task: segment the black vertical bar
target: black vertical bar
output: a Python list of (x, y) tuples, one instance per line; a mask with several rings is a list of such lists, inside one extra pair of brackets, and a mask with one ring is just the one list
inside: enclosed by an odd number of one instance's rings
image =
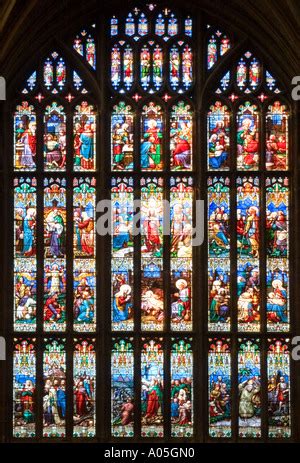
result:
[[(299, 137), (299, 132), (300, 110), (298, 102), (294, 102), (292, 106), (289, 141), (290, 150), (289, 157), (289, 166), (292, 166), (290, 185), (290, 202), (289, 206), (290, 218), (289, 229), (290, 241), (289, 262), (290, 294), (291, 330), (292, 336), (300, 336), (300, 286), (298, 283), (298, 277), (300, 274), (300, 242), (299, 238), (300, 234), (300, 184), (299, 180), (300, 176)], [(300, 438), (300, 413), (297, 412), (300, 410), (300, 362), (292, 359), (291, 364), (291, 377), (292, 381), (291, 388), (291, 405), (294, 404), (291, 408), (292, 437), (295, 442), (299, 442)]]
[(36, 135), (37, 139), (36, 150), (37, 182), (36, 195), (37, 209), (36, 238), (37, 278), (37, 333), (37, 354), (36, 363), (37, 367), (36, 374), (36, 417), (37, 431), (36, 435), (39, 440), (43, 435), (43, 388), (44, 384), (43, 375), (43, 310), (44, 303), (43, 305), (44, 257), (44, 182), (43, 175), (39, 175), (43, 170), (44, 159), (43, 158), (43, 134), (44, 128), (42, 107), (38, 107), (37, 111), (37, 130)]
[[(7, 187), (7, 181), (4, 174), (8, 156), (3, 156), (4, 159), (0, 161), (0, 199), (2, 206), (3, 213), (2, 222), (5, 231), (8, 229), (8, 224), (7, 220), (8, 216), (7, 204), (9, 200), (8, 190), (13, 188), (13, 179), (11, 179), (11, 186)], [(2, 359), (0, 362), (0, 378), (2, 379), (0, 383), (0, 443), (4, 443), (5, 439), (5, 399), (7, 399), (4, 385), (8, 383), (5, 372), (7, 370), (7, 366)], [(0, 246), (0, 260), (3, 264), (3, 268), (8, 269), (4, 245), (7, 241), (7, 232), (3, 232), (4, 237)], [(0, 104), (0, 125), (4, 128), (4, 134), (8, 119), (5, 109), (5, 103), (1, 101)], [(3, 313), (0, 319), (0, 336), (3, 337), (7, 347), (7, 342), (8, 340), (5, 331), (5, 316)], [(6, 272), (3, 272), (0, 281), (0, 291), (3, 296), (4, 307), (10, 307), (5, 302), (4, 290), (5, 284), (5, 278), (4, 276)], [(5, 140), (1, 131), (0, 133), (0, 149), (4, 154), (5, 150)], [(12, 249), (9, 249), (7, 253), (11, 253)], [(5, 191), (7, 196), (7, 200), (5, 200)], [(13, 384), (11, 380), (9, 384)], [(6, 356), (6, 350), (4, 354)], [(9, 143), (7, 147), (9, 147)]]
[[(103, 403), (102, 408), (96, 405), (97, 413), (96, 436), (101, 443), (110, 437), (110, 400), (103, 400), (103, 397), (109, 397), (110, 393), (110, 352), (111, 338), (110, 334), (111, 330), (110, 311), (110, 284), (105, 285), (105, 277), (110, 278), (110, 252), (104, 252), (110, 249), (110, 236), (101, 236), (96, 234), (96, 268), (97, 282), (96, 286), (97, 296), (97, 329), (98, 339), (96, 351), (97, 365), (97, 375), (96, 404)], [(97, 171), (96, 176), (97, 184), (96, 189), (97, 195), (96, 202), (109, 198), (109, 184), (106, 173), (110, 171), (110, 150), (109, 137), (110, 131), (109, 120), (106, 116), (108, 112), (109, 105), (108, 104), (106, 79), (108, 79), (109, 59), (109, 47), (107, 46), (109, 42), (108, 29), (108, 17), (105, 15), (99, 18), (98, 41), (98, 54), (97, 79), (99, 83), (100, 93), (100, 101), (98, 101), (98, 107), (97, 124), (98, 128), (97, 145)], [(106, 376), (109, 381), (104, 381)]]
[(261, 405), (262, 403), (261, 411), (261, 437), (263, 442), (266, 442), (268, 437), (268, 388), (267, 365), (267, 339), (264, 335), (260, 341), (261, 363)]
[[(207, 229), (204, 233), (205, 238), (204, 243), (199, 246), (193, 246), (192, 250), (193, 254), (193, 277), (192, 281), (193, 289), (193, 332), (195, 333), (193, 346), (194, 350), (194, 427), (194, 437), (197, 442), (202, 442), (207, 433), (207, 411), (205, 395), (207, 391), (203, 384), (205, 384), (207, 376), (207, 367), (206, 360), (207, 346), (205, 346), (205, 342), (207, 331), (207, 315), (205, 314), (207, 306), (206, 296), (207, 292), (205, 285), (207, 285)], [(204, 44), (202, 31), (205, 23), (206, 22), (199, 11), (195, 16), (193, 23), (194, 47), (194, 60), (195, 66), (194, 77), (195, 81), (194, 88), (195, 99), (194, 132), (193, 166), (194, 176), (194, 211), (193, 215), (194, 227), (198, 225), (196, 222), (195, 209), (196, 201), (203, 200), (207, 206), (206, 189), (206, 177), (205, 173), (207, 169), (206, 160), (206, 156), (200, 155), (205, 152), (206, 129), (205, 118), (205, 108), (203, 107), (202, 92), (204, 81), (204, 65), (203, 56)], [(205, 214), (207, 214), (207, 207), (205, 208)], [(205, 217), (203, 222), (206, 223)]]
[(73, 175), (72, 175), (74, 159), (73, 146), (73, 112), (69, 103), (66, 112), (66, 127), (67, 147), (66, 170), (65, 178), (66, 180), (66, 238), (65, 249), (66, 287), (66, 373), (66, 439), (71, 441), (73, 432), (73, 333), (74, 329), (73, 324), (73, 264), (74, 260), (73, 249), (73, 235), (74, 231), (73, 214)]
[(236, 222), (237, 224), (237, 145), (236, 141), (237, 125), (236, 117), (237, 111), (236, 105), (232, 105), (231, 122), (231, 149), (232, 157), (230, 162), (231, 166), (230, 181), (230, 272), (231, 270), (230, 285), (231, 313), (231, 342), (232, 380), (232, 391), (231, 395), (232, 403), (232, 437), (234, 442), (236, 442), (239, 434), (238, 427), (238, 405), (239, 401), (238, 386), (238, 342), (237, 338), (238, 334), (237, 285), (237, 267), (238, 257)]
[[(134, 331), (136, 336), (134, 346), (134, 378), (136, 386), (134, 393), (135, 410), (134, 421), (134, 435), (138, 440), (141, 435), (141, 421), (142, 417), (141, 408), (141, 343), (140, 339), (141, 333), (141, 318), (142, 314), (141, 309), (141, 282), (142, 278), (141, 251), (141, 233), (134, 235), (134, 289), (133, 305), (134, 309)], [(134, 180), (134, 199), (138, 201), (141, 200), (141, 195), (140, 178), (138, 175)], [(135, 136), (135, 152), (139, 154), (139, 136)], [(139, 134), (140, 128), (139, 117), (135, 124), (139, 123), (137, 132), (135, 133)]]
[(261, 410), (261, 417), (262, 441), (266, 441), (268, 432), (267, 427), (268, 406), (267, 387), (267, 358), (266, 354), (267, 350), (266, 342), (267, 326), (267, 318), (266, 307), (267, 299), (266, 276), (266, 259), (267, 251), (266, 230), (265, 226), (266, 222), (266, 176), (264, 175), (265, 169), (265, 161), (264, 157), (265, 147), (266, 125), (265, 120), (265, 113), (262, 109), (263, 105), (261, 105), (260, 118), (260, 154), (259, 165), (260, 173), (259, 177), (260, 199), (260, 207), (259, 238), (259, 259), (260, 271), (259, 275), (260, 289), (260, 333), (263, 335), (261, 341), (261, 401), (262, 405)]
[[(74, 328), (73, 311), (73, 242), (73, 180), (72, 176), (68, 174), (66, 180), (67, 180), (66, 189), (66, 209), (67, 213), (66, 220), (66, 285), (67, 283), (66, 290), (66, 436), (68, 440), (72, 438), (73, 430), (73, 332)], [(67, 134), (69, 134), (70, 146), (71, 148), (71, 114), (68, 118)]]
[[(163, 276), (164, 298), (164, 331), (166, 335), (163, 342), (164, 348), (164, 387), (163, 391), (164, 397), (164, 405), (163, 409), (164, 423), (164, 440), (166, 441), (170, 440), (171, 434), (171, 424), (170, 420), (171, 414), (171, 405), (170, 398), (171, 394), (170, 389), (171, 382), (170, 365), (170, 350), (171, 344), (170, 340), (171, 326), (171, 310), (170, 281), (171, 271), (170, 267), (171, 263), (170, 248), (170, 234), (165, 234), (163, 237)], [(169, 173), (164, 175), (163, 186), (163, 200), (168, 202), (170, 206), (170, 178), (169, 174), (170, 170), (170, 108), (166, 103), (164, 113), (165, 132), (164, 143), (164, 159), (163, 163), (165, 172)], [(164, 225), (169, 225), (170, 219), (170, 214), (165, 202), (163, 212), (163, 217)]]
[(163, 407), (162, 413), (164, 418), (164, 442), (170, 442), (171, 434), (171, 424), (170, 420), (171, 414), (171, 399), (170, 401), (171, 393), (171, 375), (170, 366), (171, 354), (170, 354), (172, 342), (169, 335), (164, 337), (163, 343), (164, 351), (164, 374)]

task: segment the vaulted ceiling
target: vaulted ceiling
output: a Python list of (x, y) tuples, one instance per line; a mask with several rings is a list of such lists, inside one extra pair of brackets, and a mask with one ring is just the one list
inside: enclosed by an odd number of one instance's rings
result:
[[(95, 20), (97, 8), (106, 7), (117, 12), (124, 3), (118, 0), (88, 0), (0, 0), (0, 74), (7, 78), (8, 83), (11, 76), (15, 75), (23, 64), (35, 54), (52, 37), (62, 37), (70, 27), (82, 26), (82, 20), (85, 16), (91, 20)], [(282, 70), (288, 79), (300, 73), (300, 0), (249, 0), (245, 1), (237, 0), (172, 0), (169, 4), (194, 8), (201, 7), (210, 15), (218, 17), (222, 22), (233, 26), (250, 37), (254, 44), (263, 49)], [(128, 8), (134, 7), (137, 2), (128, 0), (127, 4)]]

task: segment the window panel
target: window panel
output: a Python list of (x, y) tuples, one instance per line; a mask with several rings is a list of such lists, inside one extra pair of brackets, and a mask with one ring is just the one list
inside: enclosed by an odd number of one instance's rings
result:
[(35, 339), (17, 338), (14, 340), (13, 363), (13, 436), (19, 438), (30, 438), (35, 437), (36, 433), (36, 354)]
[(74, 279), (74, 329), (81, 332), (95, 330), (96, 324), (96, 275), (95, 248), (96, 244), (95, 239), (95, 226), (96, 182), (95, 178), (81, 178), (73, 180), (73, 218), (74, 222), (73, 239), (73, 247), (74, 267), (73, 271)]
[(58, 438), (65, 437), (66, 430), (65, 426), (66, 412), (66, 362), (65, 339), (60, 340), (56, 340), (49, 338), (44, 338), (43, 368), (44, 387), (43, 398), (43, 437), (52, 438)]
[(74, 155), (74, 171), (94, 171), (96, 163), (96, 114), (93, 106), (88, 104), (88, 102), (84, 101), (80, 105), (76, 106), (73, 119)]
[(259, 191), (259, 182), (258, 177), (238, 177), (237, 182), (237, 221), (236, 225), (237, 235), (237, 268), (238, 326), (240, 331), (259, 331), (261, 315), (260, 314), (260, 265), (259, 258), (260, 243), (259, 228), (260, 214)]
[(171, 13), (170, 17), (168, 20), (168, 34), (170, 37), (174, 36), (178, 34), (178, 24), (177, 19), (173, 13)]
[(289, 183), (287, 178), (266, 178), (266, 234), (267, 256), (266, 282), (267, 288), (267, 302), (266, 307), (267, 311), (268, 331), (287, 331), (289, 327), (289, 281), (288, 248), (289, 242), (288, 238), (289, 228)]
[(16, 178), (14, 180), (14, 253), (15, 257), (14, 266), (14, 327), (15, 331), (35, 331), (36, 327), (36, 295), (37, 287), (36, 274), (37, 270), (36, 251), (36, 179)]
[(50, 90), (52, 94), (57, 94), (64, 89), (66, 82), (66, 73), (67, 75), (65, 60), (55, 51), (53, 51), (49, 57), (45, 60), (43, 68), (43, 75), (44, 85), (49, 92)]
[(189, 105), (181, 101), (177, 105), (172, 107), (170, 122), (170, 143), (171, 165), (171, 169), (175, 171), (188, 170), (192, 170), (193, 142), (193, 123), (191, 110)]
[(232, 434), (231, 427), (232, 422), (231, 411), (231, 391), (232, 387), (231, 368), (231, 359), (230, 340), (225, 338), (209, 338), (208, 367), (209, 394), (208, 401), (209, 407), (208, 411), (209, 415), (209, 435), (214, 438), (230, 438)]
[(289, 115), (285, 106), (278, 101), (275, 101), (273, 105), (268, 107), (268, 111), (266, 115), (266, 157), (266, 169), (274, 171), (279, 170), (287, 170), (288, 166), (288, 119)]
[(141, 120), (141, 134), (140, 157), (141, 168), (145, 171), (160, 171), (163, 167), (163, 163), (164, 129), (164, 124), (163, 115), (161, 107), (150, 101), (149, 105), (144, 105)]
[(114, 106), (111, 118), (111, 150), (112, 170), (120, 171), (124, 170), (128, 171), (132, 171), (134, 166), (133, 162), (134, 152), (134, 115), (131, 106), (122, 101), (117, 105)]
[(36, 114), (34, 106), (29, 104), (26, 100), (21, 105), (17, 106), (14, 116), (14, 166), (15, 170), (32, 171), (36, 169)]
[(171, 272), (171, 329), (178, 331), (190, 331), (192, 328), (192, 247), (191, 242), (192, 238), (193, 190), (193, 181), (191, 177), (187, 178), (170, 178), (170, 214), (171, 236), (170, 238), (171, 258), (170, 268)]
[(149, 44), (142, 47), (140, 54), (140, 83), (143, 89), (149, 93), (153, 93), (161, 88), (162, 83), (163, 71), (163, 52), (160, 46), (154, 43), (149, 42)]
[(258, 170), (259, 162), (259, 147), (260, 143), (259, 132), (259, 118), (256, 104), (252, 105), (248, 100), (244, 105), (240, 105), (237, 115), (237, 131), (236, 135), (237, 149), (237, 168), (240, 170)]
[(74, 260), (73, 271), (73, 288), (74, 300), (73, 304), (74, 322), (74, 330), (78, 332), (91, 332), (96, 330), (96, 313), (95, 309), (96, 305), (96, 284), (95, 259), (87, 259), (79, 258)]
[(267, 363), (268, 365), (268, 415), (269, 437), (274, 438), (287, 438), (291, 436), (291, 422), (290, 399), (290, 385), (291, 381), (290, 374), (290, 362), (289, 339), (279, 338), (281, 339), (270, 339), (268, 343)]
[(49, 89), (52, 87), (54, 80), (54, 69), (52, 60), (49, 58), (48, 57), (44, 64), (44, 84), (47, 89)]
[(212, 258), (208, 260), (208, 282), (209, 296), (208, 300), (209, 308), (209, 331), (228, 331), (230, 328), (230, 307), (231, 309), (230, 300), (230, 260), (225, 258)]
[(239, 340), (238, 363), (238, 367), (239, 413), (239, 436), (243, 438), (256, 438), (261, 437), (261, 364), (260, 343), (259, 339), (251, 339), (241, 338)]
[(112, 380), (111, 389), (111, 430), (113, 437), (124, 437), (128, 438), (134, 436), (134, 360), (132, 338), (121, 338), (123, 339), (112, 338), (113, 344), (111, 355), (111, 376)]
[[(86, 60), (86, 61), (92, 68), (94, 71), (96, 68), (96, 49), (95, 40), (92, 32), (91, 32), (95, 25), (92, 25), (92, 28), (84, 29), (76, 36), (73, 42), (73, 49)], [(87, 30), (91, 29), (90, 34)]]
[(230, 159), (229, 157), (231, 149), (230, 144), (230, 112), (225, 104), (224, 106), (221, 101), (216, 101), (216, 103), (210, 107), (207, 118), (207, 132), (208, 154), (208, 168), (211, 170), (228, 170)]
[(66, 327), (66, 229), (66, 179), (50, 179), (44, 179), (44, 257), (45, 255), (44, 267), (44, 331), (65, 331)]
[(219, 87), (215, 92), (215, 93), (220, 94), (226, 91), (229, 87), (231, 78), (231, 74), (229, 70), (220, 80), (219, 83)]
[(208, 328), (212, 331), (226, 331), (230, 329), (231, 317), (230, 288), (230, 239), (229, 232), (230, 210), (229, 191), (230, 181), (228, 177), (209, 177), (207, 182), (208, 188), (208, 240), (209, 244), (208, 253)]
[(45, 111), (44, 122), (44, 166), (46, 171), (64, 171), (66, 166), (66, 118), (63, 106), (59, 105), (56, 101), (47, 106)]
[(114, 36), (118, 34), (118, 20), (114, 15), (111, 19), (111, 36)]
[(111, 198), (112, 200), (112, 226), (113, 238), (112, 238), (111, 291), (112, 330), (115, 331), (133, 330), (134, 324), (134, 308), (133, 304), (134, 290), (134, 275), (133, 252), (134, 249), (132, 224), (133, 218), (133, 180), (125, 178), (112, 178)]
[(185, 340), (180, 340), (172, 339), (171, 360), (171, 436), (179, 438), (184, 437), (191, 437), (193, 434), (193, 355), (191, 344), (192, 340), (189, 338)]
[(163, 264), (163, 183), (162, 178), (146, 179), (142, 178), (141, 183), (141, 256), (141, 314), (142, 330), (153, 330), (155, 331), (163, 329), (165, 316), (164, 297)]
[(44, 264), (44, 331), (64, 331), (66, 328), (66, 263), (65, 259), (45, 259)]
[(75, 258), (80, 257), (95, 257), (95, 224), (96, 182), (95, 178), (87, 178), (85, 179), (81, 178), (79, 179), (74, 179), (73, 184), (73, 206), (74, 210), (73, 215), (74, 224), (73, 237), (73, 254)]
[(141, 13), (138, 22), (138, 33), (140, 36), (144, 36), (148, 34), (148, 20), (144, 13)]
[(187, 37), (192, 37), (192, 32), (193, 22), (191, 17), (189, 15), (185, 20), (185, 35), (189, 36)]
[(125, 29), (125, 34), (129, 36), (133, 36), (135, 33), (135, 21), (132, 13), (129, 13), (128, 17), (126, 18)]
[(163, 410), (163, 385), (164, 377), (163, 360), (164, 356), (163, 351), (163, 342), (162, 338), (156, 338), (154, 339), (142, 338), (141, 365), (141, 417), (142, 415), (141, 431), (143, 437), (163, 437), (164, 432), (163, 425), (164, 421)]
[[(212, 34), (208, 36), (207, 43), (207, 68), (208, 70), (212, 69), (215, 64), (221, 59), (223, 55), (228, 52), (231, 47), (231, 43), (229, 37), (220, 30), (216, 30)], [(211, 28), (211, 26), (208, 26), (209, 31)]]
[(155, 24), (155, 34), (159, 36), (163, 36), (165, 33), (165, 20), (162, 14), (160, 13), (157, 18)]
[(261, 66), (257, 59), (254, 57), (250, 51), (247, 51), (240, 59), (237, 66), (236, 73), (236, 84), (240, 91), (242, 91), (247, 94), (257, 89), (260, 83), (261, 79)]
[(29, 77), (26, 81), (25, 87), (22, 91), (23, 94), (27, 94), (31, 91), (36, 88), (37, 78), (37, 73), (35, 70)]
[(173, 91), (180, 93), (187, 91), (191, 86), (193, 82), (193, 55), (191, 47), (181, 41), (175, 44), (170, 48), (169, 59), (169, 82), (171, 87)]
[(95, 427), (96, 423), (96, 405), (95, 401), (96, 393), (96, 364), (95, 339), (75, 339), (74, 341), (75, 345), (73, 357), (74, 381), (74, 407), (73, 430), (73, 437), (86, 437), (91, 438), (95, 436), (96, 431)]
[(131, 46), (125, 42), (121, 41), (115, 43), (111, 51), (111, 83), (114, 90), (118, 90), (120, 94), (130, 90), (133, 84), (134, 73), (133, 71), (134, 61), (134, 57), (133, 50)]

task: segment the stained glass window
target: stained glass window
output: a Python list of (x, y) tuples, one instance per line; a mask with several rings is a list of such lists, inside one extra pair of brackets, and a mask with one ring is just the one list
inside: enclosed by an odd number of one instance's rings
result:
[[(64, 50), (49, 48), (22, 79), (13, 112), (11, 132), (13, 219), (13, 309), (9, 331), (12, 335), (12, 434), (14, 438), (69, 440), (141, 441), (148, 438), (169, 441), (225, 440), (230, 442), (251, 439), (288, 439), (294, 435), (292, 382), (291, 337), (294, 327), (292, 256), (289, 233), (295, 191), (292, 168), (292, 106), (274, 70), (267, 67), (259, 48), (242, 41), (239, 34), (214, 23), (202, 28), (205, 12), (165, 9), (149, 4), (127, 10), (126, 6), (112, 16), (100, 15), (95, 25), (82, 25), (66, 42)], [(204, 216), (198, 217), (199, 199), (204, 201)], [(201, 230), (204, 237), (201, 246), (194, 243)]]

